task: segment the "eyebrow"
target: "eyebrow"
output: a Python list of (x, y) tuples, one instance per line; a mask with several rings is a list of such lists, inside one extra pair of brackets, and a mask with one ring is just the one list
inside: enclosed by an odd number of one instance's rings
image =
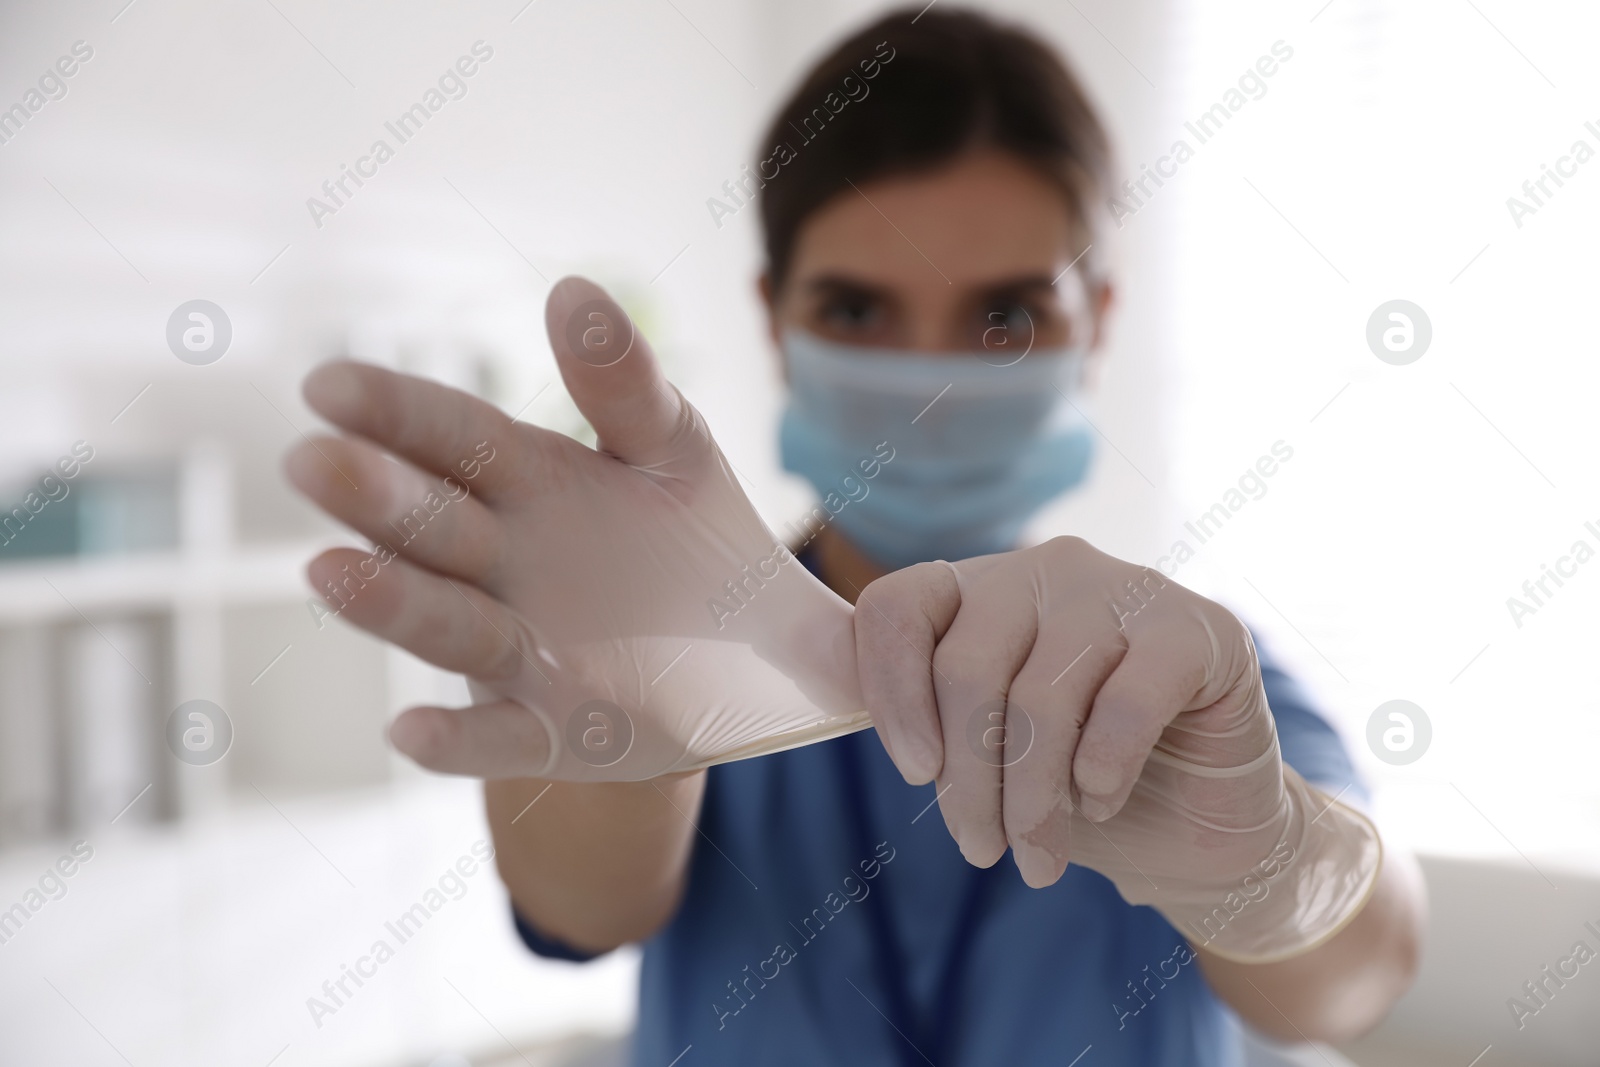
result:
[[(888, 297), (893, 295), (892, 290), (865, 280), (838, 273), (830, 273), (817, 276), (808, 282), (807, 288), (813, 292), (846, 291), (878, 297)], [(988, 297), (1003, 296), (1039, 289), (1048, 290), (1054, 288), (1055, 281), (1050, 275), (1043, 273), (1030, 273), (983, 283), (975, 287), (981, 294)]]
[(807, 288), (813, 292), (838, 291), (847, 291), (881, 297), (892, 296), (892, 291), (881, 286), (864, 280), (837, 273), (818, 275), (807, 283)]
[(1054, 279), (1046, 273), (1021, 275), (991, 283), (983, 287), (982, 292), (991, 296), (1006, 295), (1024, 292), (1036, 289), (1051, 290), (1055, 285)]

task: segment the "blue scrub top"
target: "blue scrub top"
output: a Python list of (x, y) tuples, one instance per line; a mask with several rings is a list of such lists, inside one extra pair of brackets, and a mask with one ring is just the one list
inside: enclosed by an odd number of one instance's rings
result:
[[(638, 1067), (857, 1064), (950, 1067), (985, 1064), (1013, 1067), (1235, 1067), (1241, 1060), (1237, 1018), (1212, 993), (1186, 940), (1153, 908), (1128, 905), (1104, 876), (1075, 864), (1045, 890), (1026, 887), (1009, 855), (987, 870), (964, 860), (934, 803), (935, 785), (907, 786), (872, 730), (815, 745), (710, 768), (684, 899), (673, 920), (644, 945), (639, 1015), (632, 1060)], [(1258, 643), (1265, 686), (1285, 761), (1321, 789), (1363, 802), (1368, 796), (1337, 733)], [(530, 949), (543, 956), (582, 962), (589, 957), (541, 934), (514, 913), (516, 929)]]

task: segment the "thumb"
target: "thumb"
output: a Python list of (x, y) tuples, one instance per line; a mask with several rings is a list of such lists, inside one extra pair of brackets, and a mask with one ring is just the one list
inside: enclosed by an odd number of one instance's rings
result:
[(551, 764), (552, 742), (548, 729), (538, 715), (512, 700), (498, 699), (463, 708), (423, 706), (406, 709), (389, 725), (388, 736), (394, 747), (425, 768), (441, 773), (492, 779), (535, 777), (548, 772)]
[(860, 688), (867, 707), (892, 760), (908, 782), (919, 786), (939, 776), (945, 765), (944, 741), (935, 686), (933, 658), (937, 646), (951, 627), (962, 601), (958, 576), (953, 566), (942, 561), (916, 564), (877, 579), (859, 593), (853, 617)]
[(650, 347), (621, 307), (598, 285), (578, 276), (567, 276), (554, 286), (547, 300), (546, 323), (550, 341), (563, 381), (577, 406), (597, 432), (601, 450), (635, 467), (656, 467), (677, 457), (684, 450), (685, 430), (697, 421), (689, 404), (666, 379)]

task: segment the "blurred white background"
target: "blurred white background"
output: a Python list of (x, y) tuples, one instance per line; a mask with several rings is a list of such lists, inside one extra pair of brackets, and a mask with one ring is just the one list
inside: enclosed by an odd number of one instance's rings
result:
[[(94, 457), (0, 552), (0, 910), (19, 902), (78, 840), (94, 854), (0, 944), (0, 1063), (391, 1065), (588, 1056), (583, 1037), (626, 1032), (636, 964), (628, 952), (583, 969), (533, 960), (513, 939), (500, 886), (485, 870), (344, 1008), (317, 1027), (304, 1003), (487, 833), (470, 783), (427, 778), (387, 753), (381, 724), (408, 703), (465, 698), (461, 683), (308, 611), (303, 561), (343, 534), (290, 494), (278, 468), (284, 449), (315, 426), (297, 384), (315, 362), (348, 354), (449, 380), (539, 424), (585, 432), (554, 375), (540, 311), (551, 281), (581, 271), (612, 287), (649, 334), (776, 526), (802, 509), (807, 494), (776, 465), (777, 378), (754, 293), (759, 238), (753, 209), (715, 225), (705, 202), (752, 157), (770, 111), (810, 59), (882, 5), (831, 0), (631, 0), (314, 5), (303, 0), (100, 0), (0, 10), (0, 110), (13, 107), (81, 41), (66, 92), (0, 129), (0, 505), (11, 510), (81, 440)], [(1038, 535), (1075, 531), (1116, 554), (1154, 564), (1182, 539), (1198, 550), (1175, 576), (1233, 606), (1314, 689), (1376, 785), (1384, 824), (1427, 858), (1436, 915), (1424, 979), (1378, 1036), (1345, 1053), (1361, 1064), (1487, 1063), (1593, 1064), (1600, 977), (1578, 984), (1518, 1032), (1504, 1002), (1600, 919), (1600, 690), (1595, 652), (1600, 563), (1580, 568), (1518, 627), (1505, 603), (1581, 540), (1600, 550), (1592, 405), (1599, 379), (1592, 325), (1600, 162), (1582, 166), (1518, 227), (1505, 204), (1581, 139), (1600, 150), (1593, 6), (1482, 0), (1018, 2), (996, 3), (1059, 43), (1105, 112), (1130, 180), (1185, 138), (1196, 150), (1112, 235), (1120, 292), (1112, 351), (1092, 414), (1105, 446), (1090, 485), (1040, 519)], [(493, 52), (453, 99), (319, 227), (307, 204), (479, 40)], [(224, 707), (236, 735), (225, 759), (195, 768), (172, 759), (163, 736), (169, 712), (191, 698)], [(1432, 721), (1432, 745), (1416, 762), (1391, 767), (1367, 747), (1367, 718), (1389, 699), (1413, 700)], [(1432, 346), (1409, 366), (1382, 363), (1366, 345), (1367, 318), (1391, 299), (1414, 301), (1432, 321)], [(192, 367), (167, 350), (167, 318), (193, 298), (224, 308), (234, 337), (220, 362)], [(1202, 546), (1187, 529), (1280, 440), (1294, 456)], [(1279, 41), (1293, 53), (1204, 145), (1188, 129)]]

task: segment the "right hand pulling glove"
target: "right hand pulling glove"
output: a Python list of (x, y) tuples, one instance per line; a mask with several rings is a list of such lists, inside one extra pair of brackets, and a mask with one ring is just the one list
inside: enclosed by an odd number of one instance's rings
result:
[(864, 696), (893, 759), (910, 782), (936, 780), (945, 821), (970, 862), (990, 866), (1010, 846), (1025, 880), (1037, 887), (1055, 882), (1070, 860), (1107, 876), (1130, 903), (1153, 905), (1188, 939), (1223, 958), (1262, 963), (1301, 954), (1331, 938), (1361, 910), (1375, 885), (1381, 859), (1380, 837), (1367, 817), (1313, 788), (1283, 762), (1248, 630), (1228, 611), (1150, 570), (1109, 557), (1077, 538), (1057, 538), (1034, 548), (951, 563), (919, 564), (868, 585), (856, 606), (857, 650)]

